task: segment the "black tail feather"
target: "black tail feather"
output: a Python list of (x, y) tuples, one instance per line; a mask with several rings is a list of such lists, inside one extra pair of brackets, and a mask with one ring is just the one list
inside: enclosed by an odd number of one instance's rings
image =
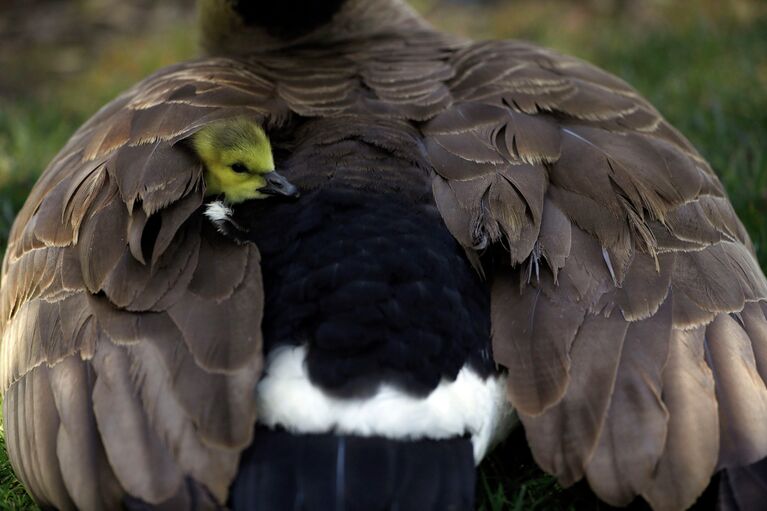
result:
[(749, 466), (726, 469), (720, 474), (719, 489), (719, 496), (717, 508), (720, 511), (747, 511), (767, 509), (767, 457), (758, 462)]
[(451, 510), (460, 511), (473, 509), (474, 500), (475, 470), (471, 441), (465, 439), (399, 441), (378, 437), (341, 436), (330, 434), (300, 435), (258, 427), (253, 443), (243, 455), (238, 476), (231, 489), (229, 505), (233, 510), (360, 511), (390, 510), (405, 511)]

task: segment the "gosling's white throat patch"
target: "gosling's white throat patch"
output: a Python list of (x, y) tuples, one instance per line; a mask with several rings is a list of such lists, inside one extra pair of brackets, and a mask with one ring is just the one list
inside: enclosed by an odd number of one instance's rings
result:
[(330, 395), (312, 384), (309, 379), (305, 363), (307, 351), (306, 346), (286, 347), (276, 348), (268, 357), (263, 378), (257, 386), (256, 397), (260, 423), (270, 427), (281, 426), (294, 433), (320, 433), (333, 432), (363, 436), (381, 436), (394, 439), (442, 439), (470, 434), (473, 446), (475, 462), (479, 463), (490, 448), (504, 437), (517, 419), (506, 399), (506, 376), (499, 376), (483, 379), (467, 366), (461, 369), (455, 381), (443, 381), (425, 398), (413, 396), (391, 385), (382, 384), (373, 396), (362, 398), (341, 398)]
[(220, 225), (222, 223), (231, 221), (233, 213), (232, 209), (227, 204), (222, 201), (215, 201), (208, 204), (205, 209), (204, 215), (220, 230), (221, 230)]
[(216, 228), (219, 233), (241, 244), (245, 241), (239, 236), (248, 231), (238, 224), (233, 217), (234, 213), (230, 205), (223, 201), (215, 201), (210, 203), (206, 206), (204, 214)]

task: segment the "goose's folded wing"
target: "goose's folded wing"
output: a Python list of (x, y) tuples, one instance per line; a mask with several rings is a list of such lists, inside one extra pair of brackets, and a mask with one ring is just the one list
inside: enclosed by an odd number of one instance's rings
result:
[(767, 286), (747, 237), (714, 173), (696, 151), (644, 99), (620, 80), (582, 62), (521, 43), (501, 42), (471, 45), (455, 57), (456, 76), (450, 85), (456, 103), (423, 126), (427, 150), (434, 166), (433, 189), (436, 203), (454, 237), (469, 249), (481, 250), (494, 244), (507, 250), (491, 270), (493, 347), (496, 361), (509, 369), (508, 398), (520, 414), (536, 461), (566, 485), (585, 477), (600, 497), (618, 506), (642, 494), (655, 509), (682, 509), (694, 503), (716, 469), (750, 464), (767, 455), (767, 304)]
[(279, 121), (281, 103), (274, 101), (273, 86), (248, 71), (241, 63), (216, 58), (169, 68), (144, 81), (104, 108), (79, 130), (41, 177), (15, 223), (3, 268), (0, 298), (0, 367), (8, 447), (15, 470), (39, 502), (59, 508), (116, 509), (124, 495), (154, 504), (182, 505), (187, 500), (223, 503), (237, 468), (239, 452), (250, 443), (256, 414), (252, 393), (261, 368), (261, 318), (263, 301), (258, 250), (252, 244), (238, 245), (224, 239), (199, 215), (204, 193), (200, 166), (182, 140), (210, 121), (236, 115), (250, 115), (266, 123)]

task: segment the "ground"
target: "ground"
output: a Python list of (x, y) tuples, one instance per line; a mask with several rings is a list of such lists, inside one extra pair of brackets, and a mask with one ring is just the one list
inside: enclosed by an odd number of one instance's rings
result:
[[(740, 216), (753, 239), (763, 267), (767, 264), (767, 5), (761, 0), (699, 0), (692, 11), (689, 2), (598, 0), (420, 0), (413, 3), (441, 28), (476, 38), (521, 38), (584, 58), (624, 78), (648, 98), (701, 151), (721, 177)], [(184, 10), (192, 2), (172, 1), (161, 3), (141, 1), (127, 3), (114, 0), (25, 0), (13, 0), (0, 6), (0, 157), (0, 253), (1, 257), (12, 221), (38, 174), (77, 127), (117, 93), (161, 66), (196, 55), (192, 14)], [(517, 432), (482, 465), (479, 482), (479, 507), (486, 511), (511, 510), (601, 510), (610, 508), (598, 502), (584, 485), (562, 490), (555, 481), (538, 470), (525, 447), (524, 432)], [(0, 448), (0, 509), (25, 509), (34, 507), (13, 475)]]

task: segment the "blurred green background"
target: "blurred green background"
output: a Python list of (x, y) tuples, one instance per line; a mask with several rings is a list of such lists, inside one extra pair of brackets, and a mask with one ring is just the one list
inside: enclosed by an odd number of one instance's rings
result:
[[(630, 82), (697, 146), (721, 177), (756, 246), (763, 268), (767, 263), (767, 0), (413, 0), (413, 4), (440, 28), (475, 38), (523, 38), (591, 61)], [(159, 67), (197, 55), (192, 0), (132, 0), (1, 0), (0, 5), (0, 257), (4, 251), (11, 222), (37, 177), (73, 131), (86, 119), (118, 93)], [(537, 469), (525, 448), (523, 433), (517, 432), (483, 466), (479, 481), (482, 510), (535, 510), (604, 509), (582, 484), (564, 491)], [(0, 456), (0, 508), (25, 509), (32, 505), (16, 481), (6, 461)]]

